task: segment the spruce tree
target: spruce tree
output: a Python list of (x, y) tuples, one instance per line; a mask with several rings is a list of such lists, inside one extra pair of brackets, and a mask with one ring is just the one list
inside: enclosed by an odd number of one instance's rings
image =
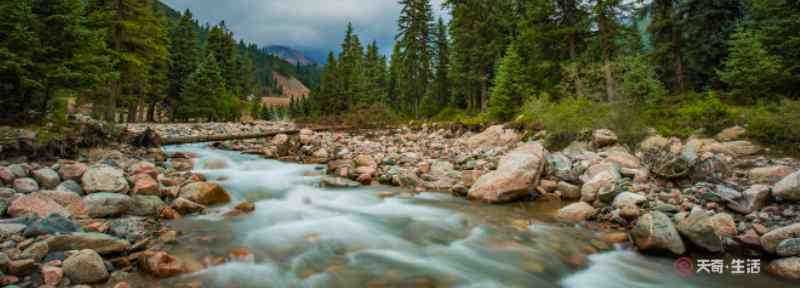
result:
[(494, 119), (502, 121), (508, 121), (517, 113), (523, 102), (532, 92), (532, 88), (526, 78), (525, 68), (522, 60), (514, 42), (508, 48), (506, 54), (501, 61), (498, 70), (491, 92), (488, 109), (489, 115)]
[(380, 54), (377, 42), (374, 41), (368, 45), (365, 61), (364, 75), (366, 79), (364, 90), (365, 99), (362, 99), (365, 105), (370, 105), (376, 103), (387, 103), (387, 98), (386, 89), (387, 75), (386, 58)]
[(752, 104), (760, 100), (775, 100), (772, 86), (779, 80), (781, 66), (777, 57), (769, 54), (762, 44), (759, 35), (740, 26), (729, 41), (730, 49), (729, 56), (724, 63), (724, 69), (717, 72), (721, 80), (729, 86), (740, 103)]
[(42, 87), (32, 68), (34, 64), (34, 54), (41, 48), (38, 35), (35, 31), (34, 27), (36, 19), (32, 11), (33, 0), (22, 0), (18, 1), (4, 1), (0, 3), (0, 95), (0, 122), (9, 122), (24, 121), (25, 112), (32, 103), (32, 95), (33, 91)]
[(228, 97), (221, 71), (213, 51), (209, 51), (204, 61), (200, 63), (197, 69), (190, 75), (185, 84), (181, 96), (181, 101), (185, 104), (178, 107), (177, 114), (182, 119), (191, 119), (204, 118), (209, 121), (220, 119), (225, 116), (226, 101)]
[(398, 22), (399, 30), (396, 44), (401, 52), (397, 63), (399, 74), (397, 79), (398, 97), (404, 111), (408, 113), (417, 114), (420, 103), (427, 90), (432, 74), (432, 46), (431, 31), (433, 19), (430, 0), (400, 0), (399, 2), (402, 6), (401, 14)]
[(739, 0), (686, 0), (681, 2), (678, 7), (685, 41), (682, 47), (685, 54), (687, 81), (692, 84), (695, 89), (705, 89), (709, 88), (718, 89), (723, 85), (715, 71), (721, 69), (723, 61), (728, 57), (728, 47), (727, 43), (731, 35), (735, 30), (736, 24), (744, 15), (743, 1)]
[(168, 92), (168, 102), (170, 103), (171, 111), (174, 114), (178, 106), (183, 105), (179, 100), (182, 93), (184, 84), (191, 73), (195, 71), (197, 67), (199, 59), (199, 54), (198, 37), (192, 13), (187, 9), (181, 16), (178, 21), (171, 34), (170, 57), (170, 74), (169, 72), (170, 86)]
[(450, 54), (449, 41), (447, 33), (447, 28), (442, 18), (439, 18), (437, 23), (435, 35), (434, 34), (436, 57), (434, 62), (435, 64), (435, 73), (434, 82), (432, 86), (433, 93), (435, 96), (435, 102), (438, 110), (449, 104), (452, 93), (451, 91), (450, 70)]
[(652, 43), (653, 49), (649, 55), (657, 65), (657, 70), (663, 82), (671, 84), (672, 91), (678, 93), (684, 92), (686, 88), (683, 58), (681, 49), (683, 40), (682, 30), (679, 22), (680, 16), (676, 7), (679, 5), (679, 1), (673, 0), (654, 0), (646, 10), (651, 17), (651, 22), (646, 31), (652, 34)]

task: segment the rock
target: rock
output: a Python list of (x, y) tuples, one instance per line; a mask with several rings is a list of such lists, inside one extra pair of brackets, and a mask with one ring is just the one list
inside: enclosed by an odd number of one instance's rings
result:
[(732, 141), (728, 142), (724, 142), (717, 145), (712, 145), (708, 148), (711, 152), (718, 153), (722, 153), (730, 155), (734, 157), (750, 156), (758, 153), (762, 150), (759, 146), (755, 145), (748, 141)]
[(41, 267), (41, 274), (45, 285), (54, 286), (52, 287), (57, 287), (60, 282), (62, 281), (64, 274), (63, 270), (61, 268), (47, 265)]
[(788, 258), (778, 259), (771, 262), (767, 268), (767, 272), (771, 275), (779, 277), (787, 278), (792, 279), (800, 279), (800, 257), (790, 257)]
[(580, 188), (577, 186), (564, 181), (559, 181), (557, 185), (556, 191), (559, 191), (564, 199), (571, 200), (576, 200), (580, 198), (581, 196), (580, 192)]
[(673, 225), (669, 217), (660, 212), (654, 211), (640, 217), (634, 227), (631, 231), (631, 235), (637, 247), (641, 250), (647, 251), (654, 250), (660, 250), (669, 251), (675, 254), (680, 255), (687, 251), (678, 232)]
[(53, 200), (57, 203), (65, 208), (71, 213), (73, 217), (83, 217), (88, 215), (88, 210), (85, 206), (80, 195), (74, 192), (62, 191), (50, 191), (46, 190), (44, 191), (37, 192), (34, 194), (41, 194)]
[(596, 211), (596, 209), (587, 203), (583, 202), (577, 202), (561, 208), (558, 212), (557, 219), (562, 221), (574, 223), (578, 223), (584, 221), (593, 215)]
[(88, 168), (81, 178), (83, 188), (86, 193), (97, 193), (101, 192), (118, 193), (126, 193), (129, 189), (127, 181), (122, 170), (106, 165), (95, 165)]
[(26, 229), (27, 225), (18, 223), (4, 223), (0, 224), (0, 236), (5, 237), (22, 232)]
[(219, 170), (226, 169), (230, 166), (227, 160), (223, 158), (209, 158), (211, 159), (206, 159), (203, 163), (203, 167), (208, 170)]
[(563, 153), (561, 152), (557, 152), (546, 155), (546, 159), (548, 163), (547, 167), (547, 174), (556, 178), (563, 181), (574, 182), (578, 181), (578, 176), (573, 169), (572, 160)]
[(619, 194), (615, 197), (612, 203), (612, 207), (619, 209), (626, 207), (637, 207), (648, 200), (645, 196), (639, 194), (625, 191)]
[(477, 181), (471, 188), (468, 194), (469, 198), (491, 203), (500, 203), (512, 201), (529, 194), (534, 187), (538, 186), (539, 180), (546, 162), (545, 159), (547, 152), (541, 144), (537, 142), (529, 142), (521, 145), (504, 156), (499, 161), (497, 170), (482, 176)]
[(766, 205), (770, 195), (770, 187), (765, 185), (757, 185), (752, 186), (742, 193), (742, 197), (737, 200), (728, 203), (727, 206), (732, 210), (742, 214), (749, 214), (760, 209)]
[(238, 262), (251, 263), (255, 262), (255, 256), (250, 249), (243, 247), (237, 247), (229, 251), (227, 259), (232, 262)]
[(53, 189), (57, 187), (61, 181), (61, 180), (58, 174), (55, 170), (48, 168), (44, 168), (33, 171), (32, 174), (33, 176), (43, 189)]
[(611, 202), (618, 193), (619, 191), (617, 184), (622, 178), (619, 167), (616, 163), (601, 163), (590, 166), (581, 178), (584, 182), (583, 186), (581, 188), (581, 200), (587, 202), (594, 202), (601, 193), (604, 202)]
[(190, 171), (193, 169), (194, 165), (194, 161), (193, 159), (183, 158), (171, 158), (170, 163), (171, 167), (178, 171)]
[(726, 129), (717, 134), (715, 138), (720, 141), (732, 141), (741, 139), (746, 133), (746, 129), (742, 127), (738, 126), (734, 126)]
[(12, 171), (9, 168), (0, 166), (0, 184), (4, 183), (7, 184), (12, 184), (14, 180), (16, 177)]
[(60, 163), (58, 173), (63, 180), (68, 180), (79, 181), (88, 168), (85, 164), (77, 162), (71, 162), (67, 163)]
[(772, 192), (773, 196), (793, 201), (800, 201), (800, 170), (792, 174), (785, 177), (775, 185)]
[(130, 199), (132, 199), (132, 203), (127, 213), (130, 215), (148, 217), (158, 217), (160, 213), (163, 209), (167, 207), (166, 203), (162, 199), (157, 196), (135, 195)]
[(593, 131), (592, 136), (592, 142), (595, 146), (600, 148), (612, 145), (617, 143), (618, 137), (613, 131), (606, 129), (601, 129)]
[(76, 232), (68, 234), (54, 236), (47, 239), (47, 243), (50, 249), (50, 252), (60, 252), (74, 250), (91, 249), (102, 255), (113, 254), (124, 252), (128, 250), (130, 246), (129, 242), (106, 234), (98, 233), (91, 233)]
[(206, 207), (202, 205), (181, 197), (174, 199), (171, 206), (171, 207), (183, 215), (197, 213), (205, 211)]
[(789, 167), (784, 165), (777, 165), (773, 166), (752, 168), (748, 173), (750, 179), (752, 183), (774, 184), (780, 181), (786, 177), (792, 174), (793, 170)]
[[(724, 238), (735, 236), (736, 232), (735, 225), (729, 215), (725, 216), (716, 216), (724, 214), (718, 214), (712, 217), (709, 212), (697, 207), (695, 207), (689, 214), (676, 225), (677, 229), (680, 233), (694, 244), (711, 252), (719, 252), (723, 251)], [(733, 236), (730, 231), (732, 225), (733, 231)]]
[(659, 135), (654, 135), (656, 136), (651, 136), (647, 138), (640, 143), (640, 150), (645, 152), (648, 151), (656, 151), (663, 150), (670, 144), (670, 140)]
[(235, 209), (242, 212), (249, 213), (255, 211), (255, 204), (251, 202), (247, 201), (243, 202), (242, 202), (236, 205), (234, 208)]
[(132, 192), (132, 194), (137, 195), (149, 195), (160, 196), (160, 185), (155, 179), (150, 176), (145, 174), (141, 174), (142, 176), (136, 178)]
[(103, 261), (103, 260), (97, 252), (88, 249), (84, 249), (69, 257), (63, 262), (63, 271), (72, 284), (93, 284), (102, 282), (109, 278), (109, 274)]
[(470, 137), (465, 140), (465, 144), (471, 149), (488, 149), (511, 144), (518, 142), (521, 138), (521, 136), (511, 129), (506, 129), (501, 125), (495, 125), (497, 126), (492, 126), (480, 133)]
[(360, 154), (355, 157), (354, 160), (356, 167), (377, 167), (377, 164), (373, 158), (368, 155), (364, 154)]
[(321, 187), (342, 188), (351, 188), (358, 187), (362, 184), (342, 177), (336, 177), (326, 176), (321, 178), (320, 183)]
[(50, 216), (36, 220), (36, 221), (26, 227), (23, 234), (26, 237), (34, 237), (44, 235), (54, 235), (67, 234), (80, 231), (80, 226), (68, 218), (65, 217), (58, 214), (51, 214)]
[(96, 194), (91, 194), (83, 198), (83, 202), (87, 209), (90, 217), (97, 218), (113, 217), (122, 215), (128, 212), (133, 202), (131, 197), (123, 194), (109, 193), (94, 193)]
[(16, 178), (28, 177), (30, 173), (31, 167), (27, 164), (13, 164), (9, 166), (8, 167), (8, 168), (15, 177)]
[(139, 217), (128, 217), (124, 218), (120, 218), (109, 221), (109, 230), (110, 234), (127, 240), (133, 243), (150, 238), (158, 228), (158, 222), (151, 219)]
[(20, 259), (18, 260), (13, 260), (8, 263), (5, 268), (6, 272), (13, 275), (18, 276), (26, 276), (30, 274), (34, 271), (35, 267), (35, 259)]
[(63, 191), (74, 192), (80, 195), (84, 194), (84, 192), (80, 184), (73, 180), (66, 180), (58, 185), (55, 189), (57, 191)]
[(46, 242), (41, 241), (32, 244), (23, 251), (20, 257), (25, 258), (29, 258), (34, 260), (39, 263), (49, 252), (49, 248)]
[(153, 178), (157, 178), (159, 173), (158, 168), (152, 163), (145, 161), (140, 161), (128, 167), (127, 169), (130, 173), (130, 175), (147, 175)]
[(776, 249), (776, 253), (780, 256), (784, 257), (795, 256), (800, 256), (800, 238), (789, 238), (791, 239), (786, 239), (782, 241), (777, 245)]
[(776, 249), (779, 243), (787, 239), (796, 238), (800, 238), (800, 223), (795, 224), (775, 229), (761, 236), (761, 244), (765, 251), (772, 253), (776, 253)]
[(139, 258), (140, 268), (146, 272), (158, 278), (169, 278), (180, 274), (184, 272), (183, 266), (177, 258), (162, 251), (157, 252), (153, 251), (145, 251), (139, 254)]
[(230, 202), (230, 197), (226, 191), (218, 184), (210, 182), (195, 182), (184, 186), (180, 190), (179, 196), (199, 204), (206, 205), (224, 204)]
[(46, 217), (52, 214), (57, 214), (68, 217), (72, 214), (67, 209), (52, 199), (40, 193), (34, 193), (19, 197), (13, 201), (8, 209), (7, 213), (13, 217), (17, 217), (29, 214), (35, 214), (39, 217)]
[(34, 179), (25, 177), (26, 178), (18, 178), (13, 181), (13, 186), (17, 193), (21, 193), (25, 194), (33, 192), (38, 191), (40, 188), (38, 184)]

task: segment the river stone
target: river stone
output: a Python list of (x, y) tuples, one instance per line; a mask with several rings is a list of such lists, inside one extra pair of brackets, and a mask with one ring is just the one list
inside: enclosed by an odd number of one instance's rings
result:
[(162, 251), (145, 251), (139, 254), (139, 261), (141, 269), (154, 276), (160, 278), (167, 278), (175, 276), (184, 272), (184, 268), (181, 261), (177, 258)]
[(342, 177), (325, 176), (320, 179), (320, 184), (322, 187), (339, 188), (350, 188), (359, 187), (361, 184), (355, 181), (350, 180)]
[(55, 235), (66, 234), (80, 231), (80, 225), (66, 217), (56, 214), (52, 214), (48, 217), (39, 219), (25, 228), (23, 235), (26, 237), (35, 237), (43, 235)]
[(88, 168), (88, 166), (82, 163), (76, 162), (69, 163), (60, 163), (58, 172), (61, 178), (65, 180), (70, 180), (79, 181)]
[(792, 174), (785, 177), (773, 187), (773, 195), (787, 200), (796, 201), (800, 201), (800, 171), (797, 171)]
[(748, 173), (749, 178), (752, 182), (757, 183), (769, 184), (771, 185), (776, 183), (794, 172), (790, 167), (783, 165), (777, 165), (773, 166), (752, 168)]
[(777, 245), (776, 249), (776, 253), (780, 256), (784, 257), (793, 256), (800, 256), (800, 238), (789, 238), (791, 239), (786, 239), (782, 241)]
[(641, 161), (637, 157), (626, 152), (618, 151), (611, 152), (605, 153), (607, 156), (606, 161), (615, 163), (619, 165), (620, 167), (624, 168), (633, 169), (637, 169), (641, 168)]
[(606, 202), (611, 202), (618, 193), (619, 191), (617, 183), (620, 182), (622, 177), (620, 173), (618, 164), (606, 162), (590, 166), (581, 177), (584, 183), (581, 189), (581, 200), (587, 202), (593, 202), (598, 198), (599, 194), (603, 194), (602, 200)]
[(224, 204), (230, 202), (230, 197), (228, 194), (219, 184), (211, 182), (194, 182), (184, 186), (180, 189), (179, 196), (203, 205), (209, 205)]
[(65, 191), (74, 192), (80, 195), (81, 195), (85, 194), (80, 184), (73, 180), (66, 180), (58, 185), (55, 189), (57, 191)]
[(41, 242), (36, 242), (32, 244), (25, 249), (20, 256), (20, 258), (26, 258), (33, 259), (37, 262), (41, 262), (48, 253), (49, 251), (49, 247), (45, 241), (39, 241)]
[(163, 209), (167, 207), (166, 203), (162, 199), (157, 196), (134, 195), (132, 198), (132, 204), (129, 209), (128, 214), (136, 216), (148, 216), (157, 217)]
[(8, 168), (16, 178), (28, 177), (29, 175), (30, 170), (31, 170), (29, 165), (25, 164), (13, 164), (8, 166)]
[(64, 272), (63, 272), (62, 268), (53, 266), (49, 266), (45, 265), (47, 266), (42, 266), (41, 270), (41, 274), (45, 285), (51, 287), (57, 287), (62, 280)]
[(520, 141), (521, 136), (512, 129), (506, 129), (501, 125), (496, 125), (488, 128), (482, 132), (466, 139), (465, 144), (471, 149), (490, 149), (495, 147), (508, 145)]
[(90, 249), (96, 251), (102, 255), (111, 254), (115, 254), (127, 251), (131, 245), (128, 241), (105, 234), (99, 233), (91, 233), (75, 232), (73, 233), (53, 236), (47, 239), (47, 243), (50, 249), (50, 252), (60, 252), (73, 250)]
[(571, 159), (561, 152), (557, 152), (546, 155), (546, 159), (548, 163), (547, 168), (547, 174), (556, 178), (563, 181), (570, 182), (577, 182), (578, 178), (576, 174), (573, 170), (572, 163)]
[(546, 162), (545, 159), (547, 152), (541, 144), (537, 142), (529, 142), (521, 145), (504, 156), (499, 161), (497, 170), (481, 176), (470, 189), (468, 193), (469, 198), (491, 203), (501, 203), (513, 201), (531, 193), (530, 190), (537, 186)]
[(14, 180), (16, 177), (12, 171), (7, 167), (0, 166), (0, 184), (4, 183), (7, 184), (12, 184)]
[(68, 217), (71, 215), (70, 211), (52, 199), (40, 193), (31, 193), (33, 194), (24, 195), (17, 198), (12, 202), (7, 212), (11, 217), (17, 217), (29, 214), (35, 214), (39, 217), (46, 217), (52, 214), (59, 214)]
[(153, 220), (141, 217), (127, 217), (125, 218), (115, 219), (109, 222), (109, 232), (113, 235), (132, 242), (137, 242), (141, 240), (149, 238), (158, 227), (158, 223)]
[(618, 136), (612, 131), (607, 129), (599, 129), (592, 132), (592, 142), (596, 147), (600, 148), (615, 144), (616, 144), (618, 140)]
[(128, 212), (133, 202), (129, 196), (123, 194), (111, 193), (94, 193), (96, 194), (91, 194), (83, 198), (83, 202), (87, 209), (90, 217), (97, 218), (113, 217), (121, 215)]
[(81, 198), (80, 195), (74, 192), (62, 191), (52, 191), (47, 190), (34, 193), (36, 194), (41, 194), (47, 197), (52, 199), (59, 204), (69, 210), (73, 217), (82, 217), (88, 215), (88, 211)]
[(722, 213), (711, 216), (710, 212), (696, 206), (689, 214), (676, 225), (677, 229), (680, 233), (694, 244), (711, 252), (721, 252), (724, 247), (725, 237), (730, 237), (735, 236), (736, 232), (735, 224), (729, 215)]
[(126, 193), (129, 188), (128, 183), (122, 170), (106, 165), (95, 165), (88, 168), (81, 178), (84, 191), (88, 193), (110, 192), (111, 193)]
[(612, 202), (612, 207), (620, 209), (626, 207), (637, 207), (641, 204), (647, 201), (647, 199), (645, 196), (635, 193), (625, 191), (617, 195)]
[(771, 190), (769, 186), (756, 184), (751, 187), (742, 193), (742, 197), (735, 201), (729, 202), (727, 206), (732, 210), (742, 214), (749, 214), (760, 209), (766, 205), (770, 195)]
[(0, 223), (0, 236), (5, 237), (7, 237), (11, 235), (19, 233), (25, 230), (27, 226), (23, 224), (17, 223)]
[(160, 196), (160, 186), (158, 182), (154, 178), (149, 175), (145, 174), (139, 174), (134, 181), (134, 185), (132, 190), (132, 194), (137, 195), (149, 195)]
[(592, 216), (596, 211), (596, 209), (587, 203), (583, 202), (576, 202), (564, 207), (559, 210), (557, 215), (557, 219), (567, 222), (576, 223), (582, 222)]
[(110, 277), (103, 260), (97, 252), (88, 249), (84, 249), (66, 259), (62, 264), (64, 273), (70, 280), (74, 284), (91, 284), (103, 282)]
[(171, 207), (180, 213), (185, 215), (188, 214), (198, 213), (203, 211), (207, 208), (205, 206), (181, 197), (174, 199), (171, 206)]
[(765, 251), (772, 253), (776, 253), (776, 249), (779, 243), (787, 239), (796, 238), (800, 238), (800, 223), (795, 224), (775, 229), (761, 236), (761, 244)]
[(634, 227), (631, 231), (631, 235), (637, 247), (641, 250), (647, 251), (652, 250), (662, 250), (669, 251), (678, 255), (685, 253), (686, 249), (678, 232), (673, 225), (669, 217), (660, 212), (654, 211), (640, 217)]
[(16, 193), (21, 193), (25, 194), (33, 192), (38, 191), (40, 188), (38, 184), (34, 179), (26, 177), (22, 178), (18, 178), (14, 180), (13, 185), (14, 189), (18, 192)]
[(800, 257), (787, 257), (789, 258), (778, 259), (771, 262), (767, 268), (767, 272), (771, 275), (785, 278), (794, 279), (800, 279)]
[(33, 176), (43, 189), (53, 189), (57, 187), (61, 180), (58, 174), (55, 170), (48, 168), (42, 168), (32, 172)]
[(580, 198), (580, 188), (577, 186), (570, 183), (564, 181), (560, 181), (557, 185), (556, 191), (560, 191), (562, 198), (569, 200), (576, 200)]

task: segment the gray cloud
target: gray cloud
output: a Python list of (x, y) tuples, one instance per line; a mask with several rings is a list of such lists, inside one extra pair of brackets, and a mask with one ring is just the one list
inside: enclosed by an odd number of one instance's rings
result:
[[(375, 39), (384, 52), (389, 51), (396, 33), (396, 22), (400, 12), (400, 7), (395, 0), (243, 0), (162, 0), (176, 10), (190, 9), (201, 22), (217, 23), (223, 19), (238, 38), (264, 46), (269, 45), (283, 45), (305, 50), (322, 51), (337, 50), (343, 37), (346, 24), (352, 21), (355, 31), (364, 43)], [(435, 15), (444, 15), (440, 8), (442, 0), (432, 0)]]

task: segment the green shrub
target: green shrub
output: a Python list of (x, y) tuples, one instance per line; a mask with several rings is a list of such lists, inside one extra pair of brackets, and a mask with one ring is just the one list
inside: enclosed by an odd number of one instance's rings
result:
[(735, 124), (735, 119), (733, 109), (725, 103), (723, 103), (715, 92), (711, 91), (705, 97), (691, 102), (687, 105), (679, 108), (678, 112), (681, 118), (681, 123), (685, 127), (694, 127), (702, 130), (707, 135), (713, 135)]
[(557, 102), (552, 101), (549, 96), (545, 94), (535, 98), (529, 99), (523, 107), (522, 112), (521, 121), (536, 123), (548, 131), (548, 137), (545, 141), (547, 146), (552, 149), (561, 149), (578, 138), (582, 131), (604, 128), (609, 128), (611, 107), (607, 104), (594, 101), (584, 97), (569, 97)]
[(796, 155), (800, 154), (800, 111), (800, 100), (785, 100), (778, 104), (759, 105), (749, 110), (746, 114), (748, 136), (763, 144), (775, 146), (785, 152)]

